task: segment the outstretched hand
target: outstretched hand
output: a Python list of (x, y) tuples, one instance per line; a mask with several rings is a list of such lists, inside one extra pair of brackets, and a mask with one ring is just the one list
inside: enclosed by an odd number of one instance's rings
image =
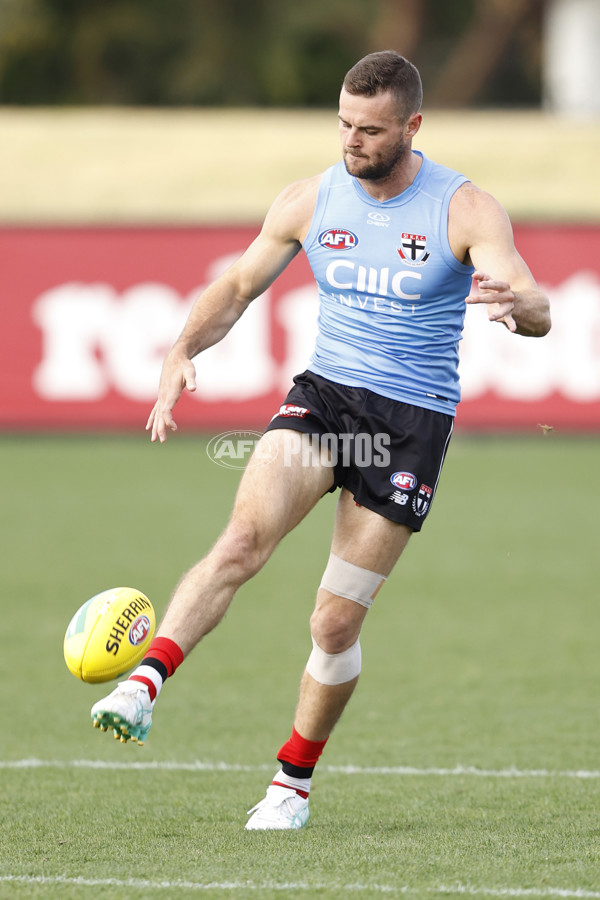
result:
[(512, 314), (515, 307), (515, 295), (507, 282), (492, 279), (489, 275), (477, 270), (473, 275), (470, 293), (466, 298), (466, 304), (476, 304), (483, 303), (487, 304), (488, 319), (493, 322), (501, 322), (512, 332), (516, 332), (517, 326)]
[(196, 372), (193, 363), (186, 357), (182, 358), (169, 355), (166, 359), (162, 370), (157, 400), (151, 412), (146, 425), (146, 430), (151, 432), (151, 441), (154, 442), (158, 439), (163, 444), (166, 440), (168, 431), (177, 432), (177, 425), (171, 413), (184, 389), (194, 393), (196, 389)]

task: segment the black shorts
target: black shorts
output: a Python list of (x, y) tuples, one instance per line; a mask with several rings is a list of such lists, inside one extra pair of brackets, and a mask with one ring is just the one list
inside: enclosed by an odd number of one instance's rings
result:
[(280, 409), (267, 426), (266, 431), (283, 428), (318, 436), (319, 443), (329, 449), (334, 472), (334, 484), (331, 490), (344, 486), (352, 493), (357, 503), (395, 522), (404, 524), (418, 532), (430, 510), (453, 428), (452, 416), (384, 397), (367, 389), (341, 385), (308, 371), (294, 377), (294, 384)]

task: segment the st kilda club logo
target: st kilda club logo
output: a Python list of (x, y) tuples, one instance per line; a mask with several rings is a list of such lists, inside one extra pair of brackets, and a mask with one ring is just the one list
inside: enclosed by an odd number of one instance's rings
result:
[(414, 498), (412, 504), (414, 513), (420, 517), (427, 514), (433, 498), (433, 489), (425, 484), (421, 484), (418, 493)]
[(402, 233), (401, 240), (401, 247), (397, 249), (400, 256), (404, 262), (411, 266), (420, 266), (425, 264), (430, 256), (430, 252), (426, 250), (427, 238), (425, 235), (421, 235), (410, 233)]

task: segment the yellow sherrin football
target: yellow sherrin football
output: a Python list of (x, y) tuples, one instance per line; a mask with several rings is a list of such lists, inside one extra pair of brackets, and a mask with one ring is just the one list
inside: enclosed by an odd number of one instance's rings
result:
[(126, 586), (110, 589), (96, 595), (83, 604), (71, 619), (64, 638), (64, 655), (67, 666), (73, 675), (85, 682), (96, 683), (109, 681), (120, 676), (139, 663), (148, 648), (154, 633), (156, 621), (153, 607), (149, 599), (140, 591)]

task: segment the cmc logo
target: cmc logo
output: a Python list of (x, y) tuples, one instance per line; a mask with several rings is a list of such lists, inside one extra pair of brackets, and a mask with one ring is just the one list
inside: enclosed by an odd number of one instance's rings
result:
[(416, 478), (411, 472), (395, 472), (390, 478), (391, 483), (396, 487), (408, 491), (413, 490), (418, 482)]
[(358, 237), (353, 233), (347, 230), (341, 229), (328, 229), (320, 234), (318, 238), (319, 244), (326, 249), (337, 250), (347, 250), (352, 249), (358, 245)]
[(137, 646), (143, 642), (147, 636), (151, 627), (149, 618), (145, 615), (139, 615), (134, 621), (131, 626), (128, 637), (129, 641), (133, 646)]

